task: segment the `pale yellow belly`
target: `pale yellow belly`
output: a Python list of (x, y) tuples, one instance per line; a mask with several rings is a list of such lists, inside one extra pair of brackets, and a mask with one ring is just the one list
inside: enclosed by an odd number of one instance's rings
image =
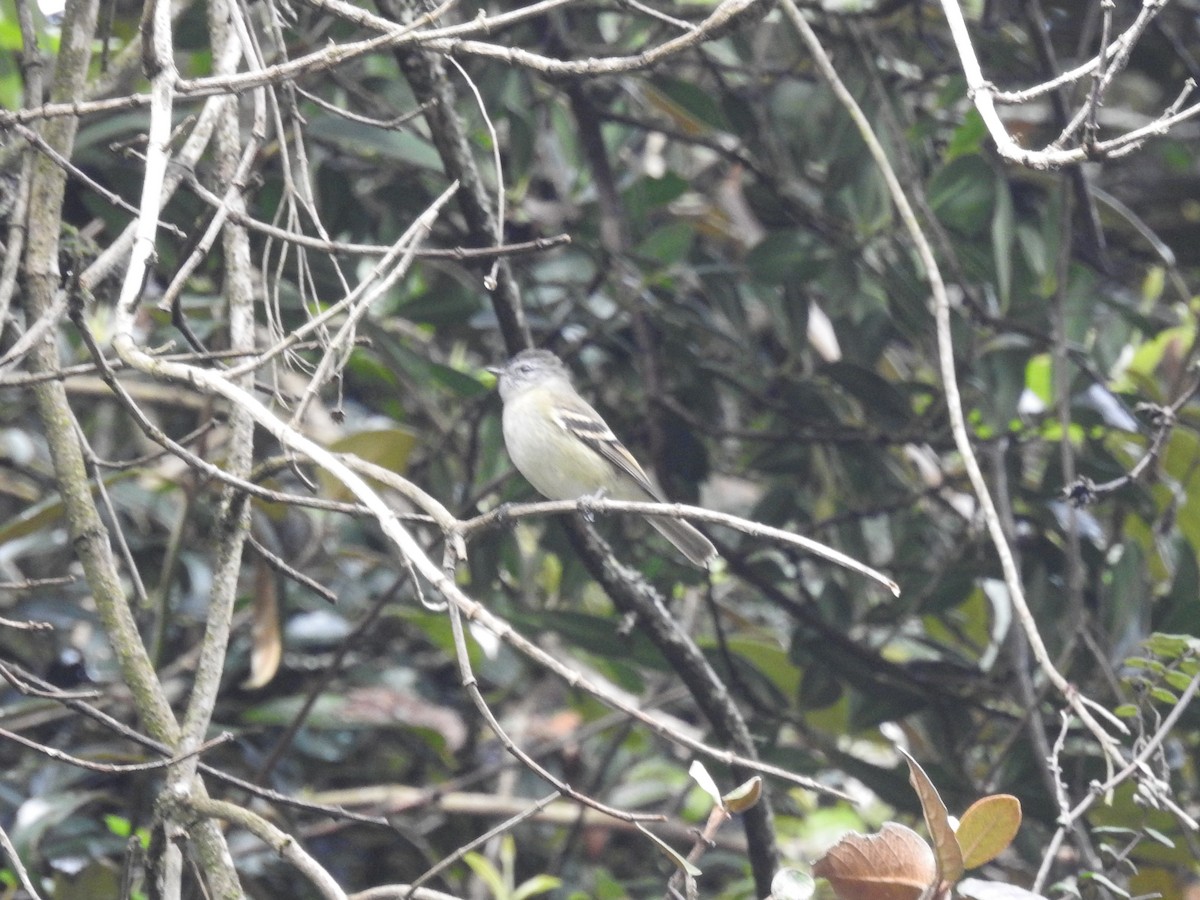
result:
[(569, 500), (592, 494), (603, 489), (611, 495), (615, 486), (612, 466), (598, 454), (571, 436), (553, 420), (526, 409), (528, 397), (517, 397), (505, 405), (502, 421), (506, 447), (515, 466), (537, 491), (549, 499)]

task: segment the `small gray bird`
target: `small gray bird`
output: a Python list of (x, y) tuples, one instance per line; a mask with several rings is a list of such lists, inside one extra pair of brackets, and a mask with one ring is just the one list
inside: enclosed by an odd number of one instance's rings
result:
[[(573, 388), (566, 365), (553, 353), (543, 350), (524, 350), (509, 360), (504, 367), (492, 370), (499, 375), (498, 387), (503, 403), (503, 432), (507, 450), (517, 469), (545, 497), (555, 500), (573, 500), (597, 494), (623, 501), (665, 501), (636, 460), (621, 443), (600, 416)], [(649, 516), (647, 520), (693, 564), (704, 569), (718, 555), (714, 546), (702, 533), (684, 520)]]

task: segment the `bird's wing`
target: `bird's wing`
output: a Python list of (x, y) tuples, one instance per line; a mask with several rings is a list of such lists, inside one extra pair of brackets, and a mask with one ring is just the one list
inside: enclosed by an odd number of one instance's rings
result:
[(614, 434), (598, 413), (590, 408), (582, 406), (569, 409), (558, 408), (553, 413), (556, 422), (631, 478), (649, 497), (662, 502), (662, 497), (653, 486), (641, 466)]

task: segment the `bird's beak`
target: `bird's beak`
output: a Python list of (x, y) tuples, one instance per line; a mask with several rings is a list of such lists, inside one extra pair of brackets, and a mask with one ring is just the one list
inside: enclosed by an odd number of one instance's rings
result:
[(503, 368), (502, 366), (487, 366), (484, 370), (490, 373), (497, 377), (501, 375)]

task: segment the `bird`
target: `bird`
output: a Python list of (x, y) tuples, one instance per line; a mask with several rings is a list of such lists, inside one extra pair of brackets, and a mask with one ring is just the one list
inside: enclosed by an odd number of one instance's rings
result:
[[(503, 404), (502, 427), (506, 449), (515, 466), (540, 494), (551, 500), (571, 500), (602, 495), (616, 500), (666, 502), (639, 464), (597, 412), (574, 390), (568, 369), (559, 357), (547, 350), (527, 349), (513, 356), (504, 366), (490, 369), (498, 378), (498, 389)], [(679, 519), (655, 516), (646, 518), (693, 565), (706, 570), (718, 554), (712, 542), (688, 522)]]

